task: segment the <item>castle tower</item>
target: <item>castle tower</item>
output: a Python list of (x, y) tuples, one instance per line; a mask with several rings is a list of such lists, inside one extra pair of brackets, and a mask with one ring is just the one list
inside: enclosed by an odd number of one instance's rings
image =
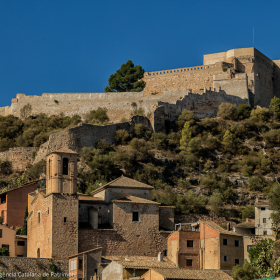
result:
[(46, 195), (53, 193), (75, 194), (77, 190), (77, 161), (78, 153), (67, 148), (64, 147), (56, 151), (52, 152), (47, 155), (47, 162), (46, 167), (47, 165), (46, 178)]

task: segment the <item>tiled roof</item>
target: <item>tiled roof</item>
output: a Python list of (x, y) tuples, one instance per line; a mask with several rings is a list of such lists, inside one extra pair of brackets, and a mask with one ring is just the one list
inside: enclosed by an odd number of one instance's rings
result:
[(118, 178), (95, 190), (91, 193), (94, 194), (98, 193), (101, 191), (108, 188), (129, 188), (144, 189), (148, 189), (152, 190), (153, 188), (153, 187), (135, 180), (128, 178), (124, 176), (122, 176)]
[(101, 202), (103, 201), (102, 198), (96, 197), (92, 197), (85, 194), (78, 193), (77, 196), (78, 194), (78, 200), (81, 201), (101, 201)]
[(269, 201), (267, 200), (259, 200), (255, 202), (255, 206), (269, 206)]
[(209, 226), (217, 232), (219, 233), (232, 235), (241, 236), (241, 235), (234, 232), (230, 231), (224, 229), (214, 222), (212, 221), (201, 221), (199, 222), (205, 224)]
[(220, 270), (203, 270), (185, 269), (173, 268), (175, 269), (157, 268), (153, 268), (151, 269), (162, 275), (165, 279), (169, 280), (170, 279), (190, 279), (194, 280), (198, 279), (209, 280), (232, 280), (232, 278), (226, 273)]
[(64, 147), (61, 148), (55, 151), (53, 151), (47, 154), (56, 153), (64, 153), (73, 154), (77, 154), (78, 156), (78, 153), (68, 148)]
[(238, 228), (255, 228), (255, 221), (253, 220), (249, 220), (251, 221), (247, 221), (236, 225), (235, 227)]
[(112, 202), (129, 203), (148, 204), (155, 204), (160, 205), (160, 203), (153, 201), (145, 199), (139, 197), (131, 196), (127, 196), (123, 198), (119, 198), (117, 199), (112, 201)]
[(0, 190), (0, 194), (8, 193), (9, 192), (22, 188), (35, 184), (36, 184), (40, 185), (38, 184), (40, 180), (39, 178), (38, 180), (36, 180), (29, 182), (26, 183), (17, 187), (5, 187)]
[(116, 262), (120, 264), (125, 268), (136, 268), (140, 269), (161, 268), (176, 268), (176, 265), (174, 264), (166, 258), (164, 256), (163, 261), (158, 261), (157, 257), (137, 256), (127, 256), (129, 257), (121, 256), (106, 256), (105, 258)]

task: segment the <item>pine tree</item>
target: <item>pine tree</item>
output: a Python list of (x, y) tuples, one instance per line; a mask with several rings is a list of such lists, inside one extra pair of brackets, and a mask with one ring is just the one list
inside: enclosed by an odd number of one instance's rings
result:
[(276, 119), (279, 119), (280, 117), (280, 98), (277, 98), (275, 95), (273, 99), (271, 99), (270, 105), (269, 107), (273, 114)]
[(189, 143), (191, 139), (191, 130), (189, 122), (186, 122), (184, 125), (182, 132), (182, 138), (180, 140), (180, 149), (184, 151), (186, 151)]
[(142, 91), (145, 86), (145, 82), (142, 79), (144, 75), (144, 70), (141, 65), (138, 65), (134, 66), (133, 62), (130, 60), (128, 60), (127, 63), (123, 64), (119, 70), (117, 70), (115, 74), (112, 74), (108, 80), (109, 84), (105, 87), (104, 91), (107, 92), (138, 92)]

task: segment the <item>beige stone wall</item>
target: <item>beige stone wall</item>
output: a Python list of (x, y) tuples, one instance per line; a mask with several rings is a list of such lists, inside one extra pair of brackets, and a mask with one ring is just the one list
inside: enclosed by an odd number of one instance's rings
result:
[(103, 269), (102, 274), (102, 280), (123, 280), (123, 269), (122, 265), (118, 264), (118, 263), (113, 261), (107, 266)]
[[(16, 236), (16, 254), (14, 255), (19, 256), (27, 257), (27, 238), (22, 237), (18, 236)], [(18, 245), (18, 241), (23, 241), (25, 245), (23, 246)]]
[[(272, 220), (270, 217), (270, 216), (273, 212), (273, 210), (269, 210), (269, 208), (268, 206), (265, 206), (261, 207), (255, 207), (255, 234), (259, 236), (260, 235), (264, 235), (265, 230), (267, 234), (265, 235), (273, 235), (272, 224)], [(266, 219), (266, 221), (264, 224), (264, 219)], [(263, 207), (266, 210), (262, 210)]]
[(167, 230), (173, 231), (175, 226), (174, 223), (174, 213), (175, 207), (169, 206), (159, 206), (159, 227), (164, 229)]
[(9, 253), (11, 257), (15, 257), (16, 255), (16, 234), (15, 230), (14, 230), (2, 225), (0, 225), (0, 230), (2, 230), (2, 238), (0, 238), (0, 248), (4, 247), (2, 246), (4, 245), (8, 245), (9, 247)]
[(0, 160), (4, 161), (7, 160), (11, 162), (12, 164), (12, 169), (15, 171), (25, 171), (28, 165), (33, 163), (32, 157), (32, 153), (37, 149), (34, 147), (17, 147), (15, 148), (10, 148), (9, 150), (2, 152), (0, 152)]
[[(240, 265), (242, 266), (244, 262), (244, 251), (243, 238), (242, 236), (238, 236), (225, 234), (220, 234), (220, 269), (225, 270), (232, 270), (232, 269), (235, 265), (235, 259), (240, 259)], [(223, 245), (223, 239), (228, 239), (228, 245)], [(240, 243), (240, 247), (235, 246), (235, 242), (237, 239)], [(228, 261), (224, 261), (224, 256), (228, 256)]]

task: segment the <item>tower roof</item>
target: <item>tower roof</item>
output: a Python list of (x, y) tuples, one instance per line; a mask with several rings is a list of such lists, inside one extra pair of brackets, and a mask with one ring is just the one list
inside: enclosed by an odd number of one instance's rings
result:
[(68, 148), (64, 147), (61, 148), (55, 151), (53, 151), (49, 153), (48, 154), (48, 155), (54, 153), (62, 153), (73, 154), (77, 154), (78, 156), (78, 153)]

